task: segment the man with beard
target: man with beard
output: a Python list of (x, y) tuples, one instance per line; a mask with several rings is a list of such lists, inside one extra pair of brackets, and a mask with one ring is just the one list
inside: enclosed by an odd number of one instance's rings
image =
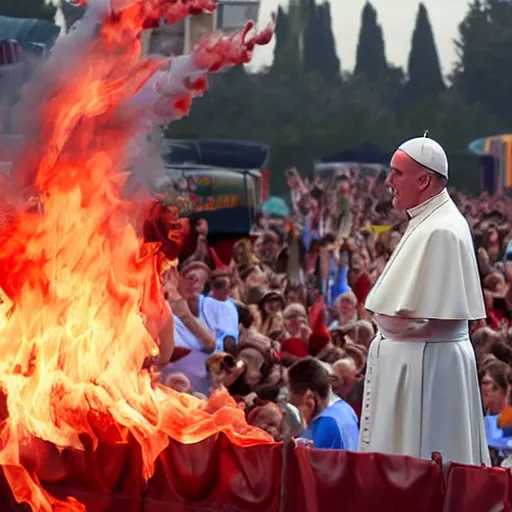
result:
[(476, 465), (491, 463), (486, 443), (475, 355), (469, 338), (468, 322), (486, 316), (476, 259), (469, 227), (447, 192), (448, 160), (443, 148), (426, 134), (423, 138), (411, 139), (402, 144), (392, 157), (387, 183), (392, 191), (394, 209), (408, 214), (409, 222), (407, 229), (367, 299), (366, 308), (373, 313), (378, 327), (378, 334), (371, 344), (368, 356), (361, 427), (360, 450), (366, 452), (381, 452), (429, 459), (434, 451), (441, 452), (444, 460)]

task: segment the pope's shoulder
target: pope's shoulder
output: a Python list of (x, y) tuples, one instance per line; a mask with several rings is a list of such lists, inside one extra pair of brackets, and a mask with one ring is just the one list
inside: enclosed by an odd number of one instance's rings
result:
[(438, 240), (442, 237), (446, 241), (453, 241), (466, 242), (472, 239), (470, 228), (467, 221), (454, 203), (450, 200), (438, 208), (418, 226), (419, 235), (421, 234), (429, 239)]

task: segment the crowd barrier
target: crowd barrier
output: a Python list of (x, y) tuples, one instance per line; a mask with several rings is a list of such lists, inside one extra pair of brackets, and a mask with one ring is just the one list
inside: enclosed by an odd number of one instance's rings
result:
[[(45, 488), (54, 496), (63, 499), (72, 495), (85, 505), (89, 512), (125, 511), (130, 512), (329, 512), (335, 510), (350, 512), (372, 511), (387, 512), (511, 512), (511, 475), (507, 470), (450, 464), (445, 472), (440, 461), (421, 460), (405, 457), (335, 451), (313, 450), (305, 447), (275, 446), (236, 447), (222, 434), (193, 445), (183, 445), (172, 441), (157, 460), (153, 477), (146, 484), (142, 478), (142, 458), (138, 445), (102, 446), (95, 452), (80, 452), (69, 450), (45, 456), (44, 467), (39, 473)], [(0, 511), (15, 512), (27, 509), (14, 502), (6, 482), (0, 481)]]

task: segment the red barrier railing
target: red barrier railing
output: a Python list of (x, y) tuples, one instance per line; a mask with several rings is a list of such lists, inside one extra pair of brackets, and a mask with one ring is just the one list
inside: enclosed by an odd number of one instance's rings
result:
[(284, 512), (317, 512), (335, 510), (352, 511), (404, 512), (442, 512), (443, 502), (443, 487), (442, 468), (432, 461), (415, 459), (408, 457), (387, 456), (379, 454), (362, 454), (351, 452), (314, 450), (300, 447), (288, 450), (284, 488)]
[[(48, 457), (41, 480), (50, 493), (61, 499), (71, 495), (83, 503), (89, 512), (125, 511), (132, 512), (220, 512), (329, 512), (333, 510), (348, 512), (374, 511), (383, 512), (511, 512), (511, 476), (509, 471), (499, 468), (488, 468), (451, 464), (444, 476), (439, 462), (395, 456), (309, 449), (304, 447), (262, 446), (241, 449), (230, 443), (224, 435), (218, 435), (194, 445), (183, 445), (172, 441), (158, 459), (153, 477), (145, 484), (142, 479), (140, 447), (136, 444), (108, 447), (102, 446), (95, 452), (79, 452), (64, 449), (59, 461), (52, 455)], [(13, 501), (5, 481), (0, 480), (0, 510), (4, 512), (25, 510)]]
[(444, 512), (510, 512), (512, 509), (510, 501), (511, 494), (510, 481), (510, 471), (500, 468), (487, 468), (455, 464), (450, 464), (447, 474), (447, 482), (444, 506)]

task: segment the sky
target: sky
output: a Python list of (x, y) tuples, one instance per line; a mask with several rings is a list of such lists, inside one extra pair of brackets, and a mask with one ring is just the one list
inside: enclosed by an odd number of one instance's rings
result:
[[(386, 54), (389, 63), (406, 68), (419, 0), (371, 0), (378, 13), (378, 20), (383, 30), (386, 47)], [(468, 10), (469, 0), (422, 0), (427, 8), (435, 39), (444, 76), (451, 72), (456, 57), (454, 41), (458, 36), (458, 26)], [(354, 69), (356, 50), (360, 26), (361, 11), (367, 0), (330, 0), (334, 34), (336, 39), (337, 48), (343, 70), (350, 71)], [(277, 5), (287, 5), (287, 0), (261, 0), (259, 25), (262, 26), (271, 19), (271, 13), (277, 10)], [(255, 50), (254, 65), (257, 68), (271, 63), (273, 52), (273, 44)]]

